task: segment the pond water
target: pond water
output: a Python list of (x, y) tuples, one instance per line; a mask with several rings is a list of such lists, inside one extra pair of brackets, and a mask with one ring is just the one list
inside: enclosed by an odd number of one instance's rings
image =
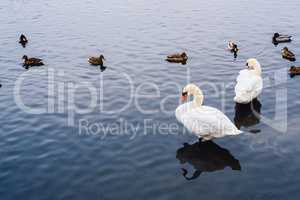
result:
[[(199, 0), (174, 1), (166, 0), (123, 0), (99, 1), (93, 0), (71, 1), (49, 0), (45, 1), (1, 0), (0, 5), (0, 82), (2, 86), (0, 90), (0, 198), (4, 200), (25, 199), (35, 200), (74, 199), (223, 199), (299, 199), (300, 145), (299, 127), (300, 111), (299, 77), (289, 78), (287, 70), (293, 63), (281, 58), (280, 51), (286, 44), (296, 55), (300, 55), (300, 2), (295, 0), (279, 1), (213, 0), (209, 1)], [(221, 138), (205, 144), (197, 144), (198, 139), (177, 122), (174, 112), (179, 103), (180, 91), (190, 81), (201, 87), (205, 96), (204, 104), (221, 110), (245, 132), (238, 136)], [(236, 105), (233, 101), (235, 80), (240, 70), (245, 68), (246, 59), (255, 57), (262, 65), (265, 88), (253, 107), (261, 116), (257, 117), (248, 107)], [(25, 69), (21, 66), (23, 54), (44, 59), (45, 66)], [(167, 54), (186, 51), (189, 59), (186, 65), (168, 63), (164, 60)], [(270, 42), (274, 31), (294, 35), (291, 43), (275, 46)], [(88, 56), (105, 55), (106, 70), (102, 72), (99, 68), (88, 64)], [(228, 40), (236, 40), (240, 50), (236, 59), (226, 49)], [(16, 42), (22, 32), (28, 37), (29, 41), (25, 49)]]

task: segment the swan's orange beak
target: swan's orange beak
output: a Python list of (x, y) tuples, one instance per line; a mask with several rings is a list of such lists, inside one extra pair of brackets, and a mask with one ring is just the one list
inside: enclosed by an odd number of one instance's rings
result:
[(188, 96), (187, 93), (182, 93), (181, 98), (182, 103), (183, 102), (187, 101)]

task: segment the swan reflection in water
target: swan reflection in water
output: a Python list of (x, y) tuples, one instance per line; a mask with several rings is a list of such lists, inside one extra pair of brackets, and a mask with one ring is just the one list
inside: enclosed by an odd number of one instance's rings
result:
[[(235, 109), (235, 113), (234, 122), (237, 128), (239, 129), (243, 126), (245, 127), (249, 127), (257, 124), (260, 122), (261, 104), (258, 99), (254, 99), (253, 101), (247, 104), (240, 104), (236, 103)], [(250, 132), (254, 132), (256, 131), (252, 131)]]
[(187, 180), (191, 180), (195, 179), (200, 176), (201, 172), (211, 172), (219, 170), (223, 170), (227, 166), (234, 170), (242, 170), (240, 165), (239, 160), (235, 159), (228, 150), (221, 147), (212, 141), (207, 141), (205, 142), (197, 142), (191, 145), (186, 143), (185, 142), (184, 147), (178, 149), (176, 157), (180, 162), (181, 164), (188, 163), (194, 167), (195, 171), (191, 177), (187, 177), (188, 171), (182, 167), (183, 175)]

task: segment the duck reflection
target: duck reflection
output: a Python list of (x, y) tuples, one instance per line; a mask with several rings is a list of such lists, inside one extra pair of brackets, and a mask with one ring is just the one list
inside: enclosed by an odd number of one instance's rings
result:
[(191, 180), (195, 179), (200, 176), (201, 172), (211, 172), (219, 170), (223, 170), (225, 167), (229, 166), (233, 170), (242, 170), (240, 165), (239, 160), (235, 159), (228, 150), (221, 147), (212, 141), (208, 141), (204, 142), (197, 142), (191, 145), (186, 143), (185, 142), (184, 147), (178, 149), (176, 157), (180, 162), (181, 164), (188, 163), (194, 167), (195, 171), (191, 177), (187, 177), (188, 171), (182, 167), (183, 175), (187, 180)]
[(102, 72), (104, 72), (105, 71), (107, 67), (103, 66), (100, 66), (101, 73)]
[(236, 103), (235, 109), (235, 113), (234, 122), (238, 129), (239, 129), (243, 126), (245, 127), (249, 127), (257, 124), (260, 122), (261, 104), (258, 99), (254, 99), (253, 101), (247, 104), (240, 104)]

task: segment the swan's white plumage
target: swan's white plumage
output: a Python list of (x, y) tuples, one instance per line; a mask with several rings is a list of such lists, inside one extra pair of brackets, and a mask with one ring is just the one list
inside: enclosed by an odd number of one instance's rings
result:
[(202, 137), (207, 140), (223, 137), (227, 135), (236, 135), (242, 133), (236, 127), (230, 120), (227, 116), (225, 116), (222, 112), (215, 108), (207, 106), (203, 106), (196, 108), (191, 109), (193, 102), (189, 102), (179, 106), (176, 110), (176, 116), (177, 120), (181, 122), (188, 130), (192, 132), (199, 137)]
[(261, 72), (260, 66), (259, 64), (255, 67), (259, 67), (258, 71), (255, 71), (255, 69), (247, 69), (241, 70), (236, 80), (238, 82), (237, 83), (235, 87), (235, 94), (234, 101), (238, 103), (242, 103), (245, 104), (250, 102), (254, 99), (258, 97), (258, 96), (262, 91), (263, 86), (263, 82), (262, 78), (260, 74)]
[[(203, 138), (203, 140), (210, 140), (214, 138), (218, 138), (223, 137), (229, 135), (236, 135), (241, 133), (225, 114), (219, 110), (215, 108), (201, 105), (197, 105), (194, 98), (194, 101), (186, 103), (181, 105), (176, 109), (175, 113), (177, 120), (181, 122), (188, 130), (192, 132), (199, 137)], [(201, 90), (198, 87), (196, 88)]]

